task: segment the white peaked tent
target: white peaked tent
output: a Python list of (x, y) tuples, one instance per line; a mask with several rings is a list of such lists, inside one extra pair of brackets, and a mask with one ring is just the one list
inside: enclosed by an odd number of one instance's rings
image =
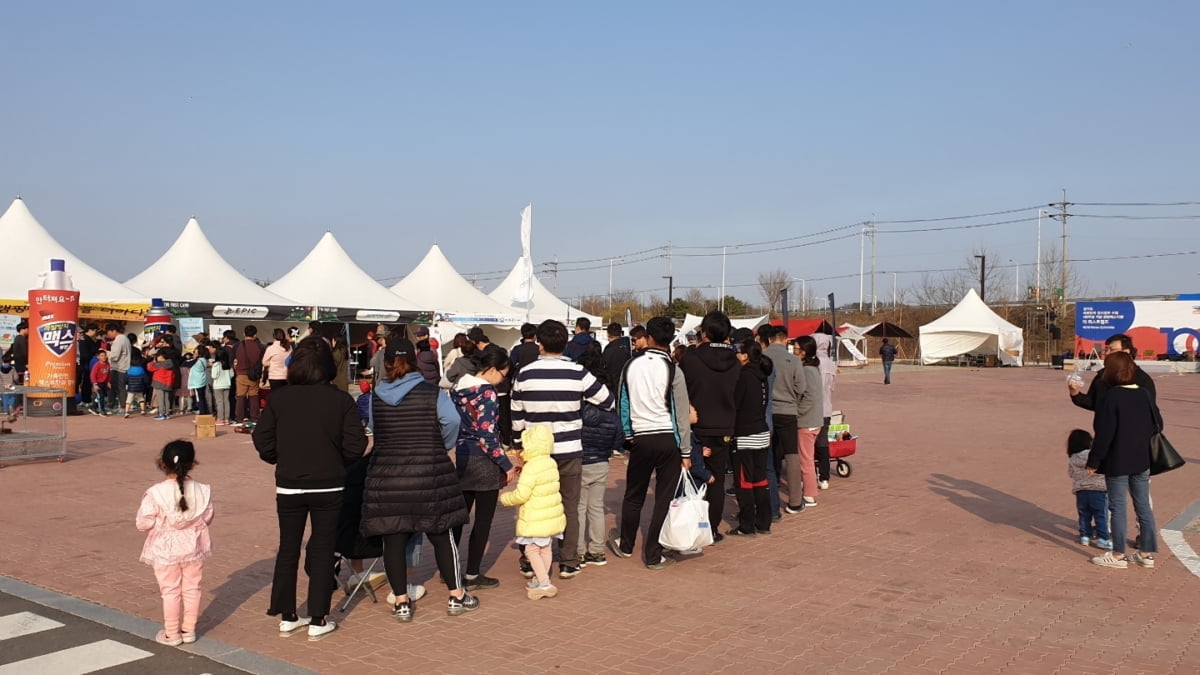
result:
[(314, 306), (336, 310), (340, 319), (352, 321), (397, 321), (402, 314), (413, 315), (421, 309), (419, 305), (390, 291), (357, 266), (341, 246), (332, 233), (327, 231), (306, 257), (284, 276), (266, 288), (270, 291), (305, 306)]
[(591, 321), (594, 329), (600, 327), (601, 317), (586, 314), (562, 301), (551, 292), (534, 276), (532, 280), (532, 301), (528, 306), (515, 301), (515, 294), (521, 285), (523, 268), (520, 258), (517, 263), (505, 279), (488, 295), (501, 304), (512, 307), (524, 322), (527, 313), (531, 323), (539, 323), (548, 319), (553, 319), (571, 326), (578, 317), (585, 316)]
[(141, 273), (126, 282), (127, 286), (151, 297), (183, 303), (196, 303), (220, 305), (259, 306), (288, 309), (298, 304), (262, 287), (242, 275), (220, 255), (203, 232), (197, 220), (193, 216), (173, 244), (158, 260)]
[(38, 274), (49, 271), (50, 259), (63, 259), (66, 263), (66, 272), (71, 278), (76, 289), (80, 291), (80, 301), (85, 304), (129, 304), (148, 305), (149, 296), (131, 289), (106, 276), (85, 263), (60, 244), (32, 215), (23, 201), (18, 196), (0, 218), (0, 240), (3, 244), (3, 260), (0, 264), (0, 299), (27, 302), (28, 292), (38, 281)]
[(524, 316), (506, 304), (502, 304), (480, 291), (458, 273), (445, 256), (438, 245), (434, 244), (426, 255), (410, 274), (390, 288), (392, 292), (412, 300), (459, 325), (493, 324), (497, 325), (520, 324)]
[(995, 355), (1003, 365), (1022, 366), (1023, 348), (1023, 330), (1006, 321), (994, 312), (983, 302), (972, 288), (953, 309), (919, 329), (919, 343), (923, 363), (927, 365), (944, 359), (962, 355)]
[[(680, 328), (676, 332), (675, 342), (682, 344), (686, 344), (686, 334), (691, 331), (699, 332), (703, 317), (687, 313)], [(755, 318), (745, 319), (731, 319), (731, 325), (732, 329), (747, 328), (754, 330), (760, 325), (767, 322), (768, 317), (765, 315)]]

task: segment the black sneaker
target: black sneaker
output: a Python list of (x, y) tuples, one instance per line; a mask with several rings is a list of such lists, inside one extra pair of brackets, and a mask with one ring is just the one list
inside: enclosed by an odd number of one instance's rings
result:
[(491, 589), (499, 586), (501, 582), (497, 579), (489, 577), (479, 574), (472, 578), (468, 577), (464, 578), (466, 590), (472, 590)]
[(392, 614), (393, 618), (401, 622), (412, 622), (414, 615), (414, 610), (412, 600), (395, 604)]
[(580, 566), (560, 564), (559, 573), (559, 579), (567, 579), (572, 578), (580, 574), (581, 570)]
[(461, 598), (449, 597), (447, 608), (448, 615), (453, 616), (457, 616), (478, 609), (480, 605), (478, 599), (468, 593), (465, 593)]
[(521, 575), (525, 578), (530, 579), (534, 577), (534, 572), (529, 560), (524, 556), (519, 557), (519, 567)]
[(769, 535), (773, 532), (768, 528), (764, 529), (756, 528), (756, 534), (765, 535)]
[(796, 514), (800, 513), (805, 509), (805, 505), (803, 503), (795, 505), (788, 504), (784, 506), (784, 511), (789, 514)]
[(713, 545), (721, 543), (724, 539), (724, 535), (718, 532), (713, 532)]
[(755, 536), (755, 532), (748, 532), (744, 531), (739, 528), (733, 528), (726, 533), (730, 536), (741, 537), (751, 537)]
[(595, 566), (604, 566), (607, 562), (605, 554), (603, 552), (599, 553), (591, 553), (589, 552), (584, 555), (582, 559), (582, 566), (594, 565)]
[(651, 570), (661, 570), (666, 569), (675, 565), (677, 561), (673, 558), (664, 556), (661, 556), (659, 562), (646, 565), (647, 568)]
[(627, 558), (631, 557), (632, 553), (623, 552), (620, 547), (619, 531), (615, 528), (614, 528), (609, 531), (606, 543), (612, 552), (619, 557), (623, 558)]

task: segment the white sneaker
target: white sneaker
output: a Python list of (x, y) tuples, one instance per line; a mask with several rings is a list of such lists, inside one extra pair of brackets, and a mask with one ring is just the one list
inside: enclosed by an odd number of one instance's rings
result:
[(307, 626), (311, 623), (310, 617), (299, 617), (294, 621), (281, 620), (279, 624), (279, 633), (281, 637), (286, 637)]
[[(411, 584), (407, 585), (409, 601), (414, 602), (422, 598), (426, 595), (427, 591), (423, 585), (417, 584)], [(396, 603), (396, 597), (393, 593), (389, 592), (387, 599), (388, 604), (394, 606)]]
[(818, 488), (821, 490), (825, 490), (829, 489), (830, 485), (828, 480), (823, 480), (818, 482)]
[(313, 642), (318, 641), (336, 630), (337, 626), (336, 622), (327, 619), (324, 625), (309, 624), (308, 629), (308, 641)]
[(810, 508), (818, 506), (815, 498), (809, 497), (804, 497), (803, 499), (805, 508)]

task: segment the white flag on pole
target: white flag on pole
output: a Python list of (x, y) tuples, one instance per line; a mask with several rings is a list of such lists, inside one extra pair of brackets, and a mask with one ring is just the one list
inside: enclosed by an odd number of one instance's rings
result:
[(532, 302), (533, 294), (533, 267), (531, 257), (531, 217), (532, 207), (530, 203), (521, 210), (521, 225), (520, 234), (522, 250), (522, 255), (518, 264), (519, 269), (518, 276), (519, 282), (514, 290), (513, 299), (515, 303), (527, 305)]

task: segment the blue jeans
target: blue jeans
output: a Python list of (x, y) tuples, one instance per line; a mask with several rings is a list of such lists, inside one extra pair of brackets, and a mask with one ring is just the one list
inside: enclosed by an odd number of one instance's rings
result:
[(883, 369), (884, 373), (884, 383), (886, 384), (890, 383), (890, 375), (893, 363), (893, 361), (888, 360), (882, 362)]
[(1127, 521), (1126, 506), (1127, 498), (1132, 501), (1140, 530), (1138, 549), (1143, 553), (1157, 553), (1156, 525), (1150, 502), (1149, 486), (1150, 482), (1149, 471), (1134, 475), (1106, 476), (1112, 535), (1115, 553), (1125, 553), (1127, 543)]
[(1099, 490), (1081, 490), (1075, 493), (1079, 520), (1079, 531), (1080, 537), (1097, 538), (1104, 540), (1112, 539), (1108, 524), (1108, 504), (1107, 493)]

